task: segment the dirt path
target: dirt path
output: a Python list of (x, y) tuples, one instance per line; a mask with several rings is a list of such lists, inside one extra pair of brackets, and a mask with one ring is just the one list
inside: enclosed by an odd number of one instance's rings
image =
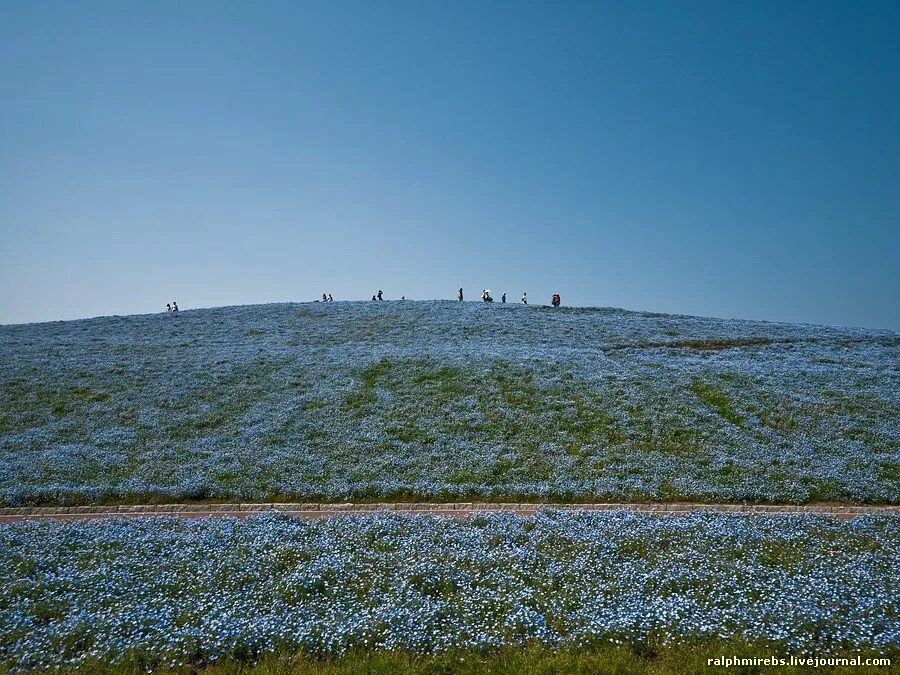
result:
[(476, 513), (507, 512), (529, 515), (545, 509), (584, 510), (593, 512), (624, 511), (662, 516), (681, 515), (700, 512), (733, 513), (748, 515), (781, 515), (814, 514), (846, 519), (868, 514), (900, 515), (900, 505), (883, 506), (834, 504), (786, 505), (765, 505), (674, 503), (655, 504), (643, 503), (534, 504), (530, 503), (378, 503), (364, 504), (342, 503), (245, 503), (241, 504), (182, 504), (115, 506), (44, 507), (0, 508), (0, 523), (28, 520), (84, 520), (115, 517), (119, 518), (138, 517), (173, 516), (184, 518), (223, 517), (244, 517), (264, 513), (280, 513), (302, 518), (314, 518), (385, 513), (416, 515), (436, 515), (461, 517)]

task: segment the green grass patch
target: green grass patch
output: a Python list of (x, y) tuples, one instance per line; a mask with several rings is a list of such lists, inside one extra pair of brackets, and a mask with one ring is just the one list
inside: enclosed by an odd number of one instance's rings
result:
[[(176, 401), (164, 401), (160, 407), (171, 412), (160, 425), (167, 439), (176, 442), (184, 442), (218, 433), (238, 434), (242, 430), (241, 420), (253, 405), (267, 397), (270, 377), (280, 369), (281, 364), (263, 359), (259, 359), (235, 369), (225, 376), (215, 378)], [(151, 431), (144, 429), (143, 434)]]
[(375, 404), (378, 398), (375, 391), (380, 379), (387, 377), (391, 371), (392, 365), (389, 360), (384, 359), (364, 369), (361, 373), (361, 384), (359, 388), (347, 396), (345, 401), (347, 409), (358, 414), (364, 412), (366, 408)]
[[(563, 674), (588, 675), (703, 675), (733, 671), (747, 675), (774, 672), (796, 675), (803, 673), (821, 673), (838, 674), (891, 672), (888, 666), (823, 665), (817, 668), (805, 665), (789, 665), (777, 667), (750, 664), (754, 660), (777, 658), (790, 660), (790, 652), (776, 644), (748, 643), (734, 639), (698, 640), (679, 645), (665, 645), (653, 638), (647, 641), (618, 644), (602, 642), (556, 650), (536, 644), (527, 644), (520, 648), (505, 648), (495, 652), (457, 651), (431, 655), (422, 655), (404, 651), (374, 651), (352, 650), (339, 657), (276, 653), (254, 658), (250, 655), (233, 656), (211, 664), (167, 667), (140, 653), (129, 653), (121, 664), (116, 665), (95, 661), (68, 671), (80, 675), (142, 675), (151, 671), (160, 675), (480, 675), (486, 673), (498, 675), (540, 675)], [(819, 658), (848, 659), (891, 659), (895, 664), (900, 656), (896, 649), (882, 655), (870, 650), (827, 655), (819, 654)], [(726, 657), (752, 660), (746, 665), (735, 665), (727, 669), (709, 660)]]
[(66, 418), (76, 414), (84, 414), (89, 407), (95, 404), (108, 402), (112, 398), (109, 393), (85, 387), (62, 386), (56, 387), (32, 381), (26, 378), (13, 378), (5, 383), (0, 391), (0, 435), (19, 432), (29, 428), (41, 426), (49, 423), (54, 419)]
[(767, 346), (773, 344), (774, 340), (770, 338), (760, 337), (755, 338), (735, 339), (700, 339), (671, 341), (657, 345), (671, 348), (692, 349), (702, 351), (716, 351), (728, 349), (751, 347)]
[(692, 378), (691, 390), (702, 402), (716, 410), (724, 419), (737, 426), (743, 426), (745, 421), (743, 417), (734, 409), (731, 399), (727, 393), (721, 388), (697, 378)]

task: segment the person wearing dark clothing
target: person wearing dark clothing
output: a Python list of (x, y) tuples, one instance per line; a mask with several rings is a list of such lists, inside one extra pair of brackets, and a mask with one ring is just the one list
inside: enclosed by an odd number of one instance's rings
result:
[(328, 294), (324, 293), (322, 295), (322, 300), (323, 302), (327, 302), (327, 295)]
[(171, 304), (169, 303), (167, 303), (166, 308), (167, 308), (167, 312), (171, 312)]
[(377, 301), (377, 299), (375, 295), (372, 296), (372, 301)]
[(327, 301), (329, 302), (333, 302), (333, 299), (332, 294), (329, 293), (328, 296)]
[(463, 301), (463, 288), (460, 288), (458, 292), (458, 299), (459, 301)]
[(176, 301), (173, 301), (172, 306), (173, 304), (172, 310), (173, 312), (177, 312), (179, 311), (178, 306)]
[(527, 292), (523, 292), (522, 297), (522, 303), (526, 305), (528, 304), (527, 297)]
[(560, 294), (557, 293), (552, 296), (551, 303), (554, 308), (559, 307), (561, 303), (561, 298)]
[(383, 300), (382, 294), (382, 290), (378, 290), (377, 297), (378, 300), (381, 301)]
[(506, 302), (506, 293), (504, 292), (501, 297), (501, 301), (504, 305)]

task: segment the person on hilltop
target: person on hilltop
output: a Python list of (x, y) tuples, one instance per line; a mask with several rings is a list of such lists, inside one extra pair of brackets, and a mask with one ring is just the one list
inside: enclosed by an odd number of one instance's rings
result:
[(382, 290), (378, 290), (377, 295), (378, 302), (383, 300), (382, 294)]
[(482, 298), (483, 302), (493, 302), (493, 298), (491, 297), (490, 290), (486, 289), (484, 289), (482, 294)]
[(333, 299), (332, 294), (329, 293), (328, 296), (327, 301), (329, 302), (333, 302)]
[(167, 312), (171, 312), (172, 310), (170, 302), (169, 304), (168, 302), (166, 306)]
[(328, 294), (324, 293), (322, 295), (322, 302), (327, 302), (327, 295)]
[(458, 292), (458, 301), (463, 301), (463, 288), (461, 287)]
[(373, 301), (377, 301), (377, 299), (375, 295), (373, 295), (371, 299)]
[(172, 306), (172, 311), (174, 312), (178, 312), (179, 310), (178, 306), (176, 301), (173, 301)]
[(551, 299), (551, 303), (554, 308), (556, 308), (560, 306), (561, 302), (561, 297), (559, 293), (554, 293)]
[(504, 292), (501, 297), (501, 302), (504, 304), (506, 304), (506, 292)]
[(528, 303), (527, 298), (527, 292), (524, 292), (523, 290), (522, 298), (521, 302), (525, 305), (529, 304)]

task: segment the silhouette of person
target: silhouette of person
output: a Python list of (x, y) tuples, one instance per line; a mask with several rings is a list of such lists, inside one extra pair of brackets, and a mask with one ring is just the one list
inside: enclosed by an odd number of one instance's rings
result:
[(382, 290), (378, 290), (377, 297), (377, 298), (379, 301), (383, 300), (382, 294)]
[(167, 303), (166, 308), (167, 308), (167, 312), (171, 312), (171, 304), (169, 303)]
[(506, 302), (506, 292), (504, 292), (501, 297), (501, 301), (504, 305)]
[(324, 293), (322, 295), (322, 300), (323, 302), (327, 302), (327, 295), (328, 294)]
[(329, 293), (328, 296), (328, 302), (333, 302), (333, 299), (332, 294)]
[(526, 305), (528, 304), (527, 297), (527, 292), (523, 292), (522, 297), (522, 303)]
[(463, 301), (463, 288), (461, 287), (458, 292), (458, 299), (459, 301)]
[(172, 311), (174, 312), (178, 312), (179, 310), (178, 306), (176, 301), (173, 301), (172, 305), (173, 305)]

